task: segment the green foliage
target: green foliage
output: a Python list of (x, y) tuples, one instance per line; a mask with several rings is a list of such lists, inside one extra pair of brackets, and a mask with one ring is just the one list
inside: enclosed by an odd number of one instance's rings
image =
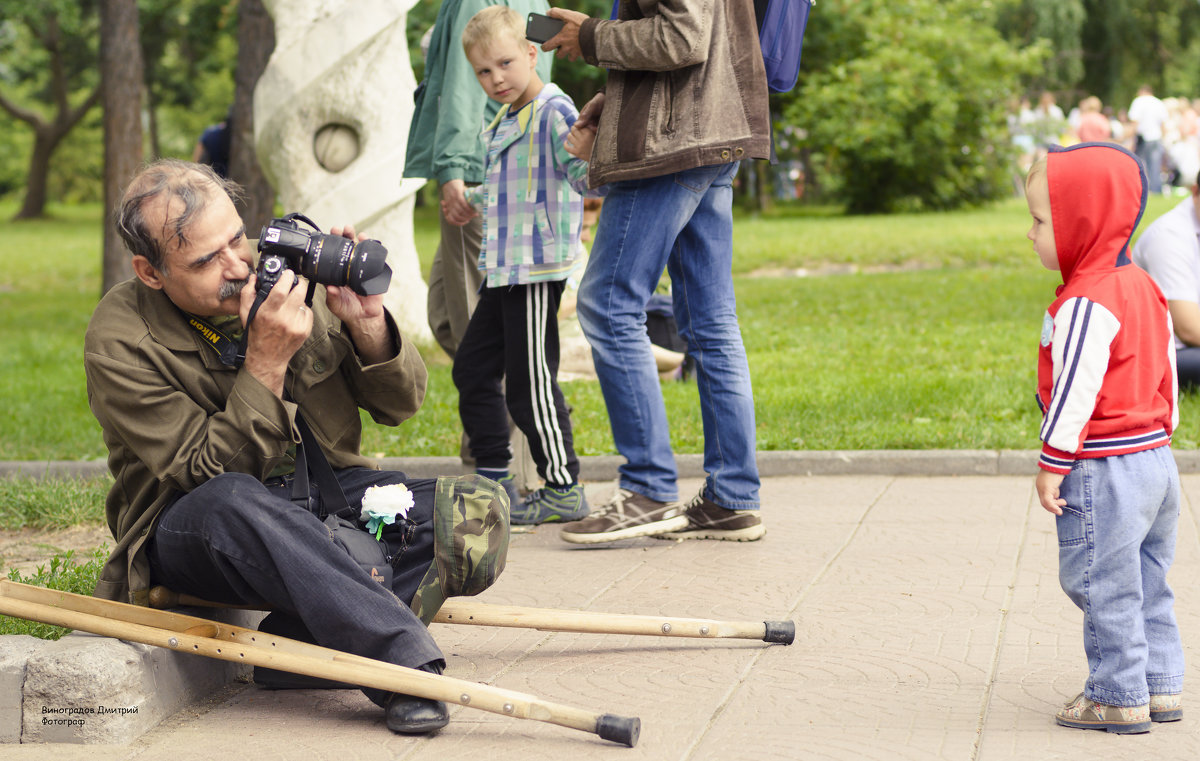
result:
[(155, 110), (156, 148), (158, 155), (190, 158), (196, 141), (205, 127), (224, 119), (234, 100), (234, 74), (237, 57), (237, 0), (139, 0), (140, 36), (146, 68), (146, 78), (150, 104)]
[(829, 0), (813, 15), (807, 36), (822, 41), (816, 70), (810, 69), (799, 95), (785, 116), (808, 131), (805, 147), (811, 152), (822, 183), (854, 213), (949, 209), (983, 202), (1010, 191), (1010, 156), (1004, 116), (1007, 100), (1016, 88), (1018, 75), (1033, 66), (1042, 52), (1037, 48), (1018, 52), (1000, 38), (985, 7), (969, 0), (912, 0), (908, 2)]
[(64, 138), (55, 151), (48, 174), (48, 197), (62, 203), (99, 203), (103, 201), (103, 174), (104, 170), (103, 115), (102, 109), (98, 107), (92, 109)]
[[(21, 192), (25, 185), (28, 169), (29, 156), (33, 143), (33, 135), (26, 125), (12, 117), (6, 112), (0, 109), (0, 199), (15, 197)], [(0, 73), (0, 81), (4, 77)]]
[[(33, 140), (32, 123), (50, 124), (65, 111), (85, 101), (98, 85), (96, 62), (98, 54), (98, 21), (95, 1), (51, 0), (36, 3), (25, 0), (0, 0), (0, 93), (9, 105), (0, 111), (0, 198), (21, 193), (26, 183)], [(57, 147), (68, 155), (55, 151), (57, 163), (48, 180), (51, 194), (66, 201), (96, 198), (103, 157), (97, 114), (81, 136), (72, 135)]]
[[(45, 566), (39, 566), (31, 576), (27, 576), (15, 569), (10, 569), (7, 577), (9, 580), (73, 594), (91, 595), (98, 580), (108, 553), (104, 548), (97, 548), (82, 560), (76, 560), (73, 549), (50, 558), (48, 570)], [(49, 640), (56, 640), (72, 631), (67, 628), (0, 615), (0, 635), (21, 634)]]
[(33, 83), (37, 88), (30, 93), (38, 101), (22, 105), (40, 111), (43, 104), (53, 104), (55, 94), (52, 89), (51, 49), (59, 51), (63, 77), (76, 84), (75, 89), (94, 86), (98, 80), (95, 63), (98, 52), (98, 21), (96, 0), (0, 0), (0, 19), (6, 30), (0, 37), (0, 60), (4, 61), (4, 78), (7, 82)]
[(1082, 0), (1055, 0), (1049, 3), (1042, 0), (1000, 0), (997, 4), (997, 27), (1006, 39), (1022, 47), (1041, 42), (1049, 52), (1046, 61), (1025, 82), (1030, 90), (1074, 90), (1084, 76), (1084, 58), (1082, 32), (1088, 20), (1088, 13)]
[(1044, 0), (996, 0), (998, 27), (1006, 39), (1020, 45), (1040, 39), (1053, 51), (1045, 67), (1022, 77), (1022, 87), (1027, 95), (1046, 89), (1056, 92), (1061, 102), (1073, 103), (1087, 95), (1095, 95), (1119, 109), (1127, 106), (1142, 83), (1150, 84), (1161, 95), (1193, 97), (1200, 89), (1200, 48), (1196, 45), (1200, 30), (1200, 4), (1192, 0), (1065, 0), (1057, 3)]

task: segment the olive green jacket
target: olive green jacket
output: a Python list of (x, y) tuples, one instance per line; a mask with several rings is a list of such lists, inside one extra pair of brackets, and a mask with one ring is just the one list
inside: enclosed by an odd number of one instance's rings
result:
[[(85, 336), (85, 367), (89, 404), (102, 429), (114, 482), (106, 503), (107, 522), (117, 544), (102, 573), (95, 595), (145, 605), (151, 580), (145, 546), (159, 513), (173, 498), (224, 472), (246, 473), (261, 479), (292, 458), (288, 449), (301, 440), (294, 423), (297, 404), (279, 399), (248, 372), (221, 365), (217, 353), (164, 293), (132, 279), (111, 288), (96, 308)], [(312, 334), (291, 359), (286, 384), (334, 468), (376, 465), (360, 453), (360, 406), (380, 424), (396, 425), (416, 413), (423, 401), (428, 374), (415, 347), (401, 339), (389, 314), (388, 320), (397, 344), (397, 356), (387, 362), (363, 367), (348, 334), (325, 306), (324, 287), (316, 289)]]

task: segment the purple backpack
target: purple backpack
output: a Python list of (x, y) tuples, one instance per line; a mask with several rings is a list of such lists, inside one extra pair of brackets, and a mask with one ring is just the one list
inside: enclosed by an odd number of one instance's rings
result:
[(771, 92), (780, 93), (790, 91), (796, 84), (800, 65), (803, 38), (810, 10), (813, 4), (812, 0), (755, 0), (755, 8), (768, 87)]
[[(779, 93), (791, 91), (797, 81), (802, 50), (802, 44), (810, 9), (814, 4), (814, 0), (754, 0), (757, 23), (769, 91)], [(620, 0), (614, 0), (610, 18), (617, 19)]]

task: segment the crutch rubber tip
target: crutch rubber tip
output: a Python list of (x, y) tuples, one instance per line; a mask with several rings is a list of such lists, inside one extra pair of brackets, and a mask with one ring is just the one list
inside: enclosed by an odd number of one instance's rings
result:
[(795, 625), (794, 621), (786, 621), (764, 622), (765, 627), (764, 642), (789, 645), (794, 642), (795, 634)]
[(631, 748), (635, 746), (640, 734), (640, 719), (636, 717), (623, 717), (611, 714), (603, 714), (597, 719), (596, 728), (596, 733), (600, 738), (625, 745)]

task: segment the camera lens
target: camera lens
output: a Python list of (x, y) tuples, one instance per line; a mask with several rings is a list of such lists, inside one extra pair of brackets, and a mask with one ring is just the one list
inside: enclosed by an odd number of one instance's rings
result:
[(386, 261), (387, 249), (377, 240), (364, 240), (357, 245), (349, 266), (348, 283), (355, 292), (364, 295), (373, 295), (385, 293), (390, 285), (392, 272)]
[(386, 263), (387, 250), (379, 241), (367, 240), (356, 244), (349, 239), (339, 236), (314, 234), (302, 267), (303, 273), (321, 284), (347, 286), (360, 295), (374, 295), (386, 292), (390, 284), (391, 270)]

